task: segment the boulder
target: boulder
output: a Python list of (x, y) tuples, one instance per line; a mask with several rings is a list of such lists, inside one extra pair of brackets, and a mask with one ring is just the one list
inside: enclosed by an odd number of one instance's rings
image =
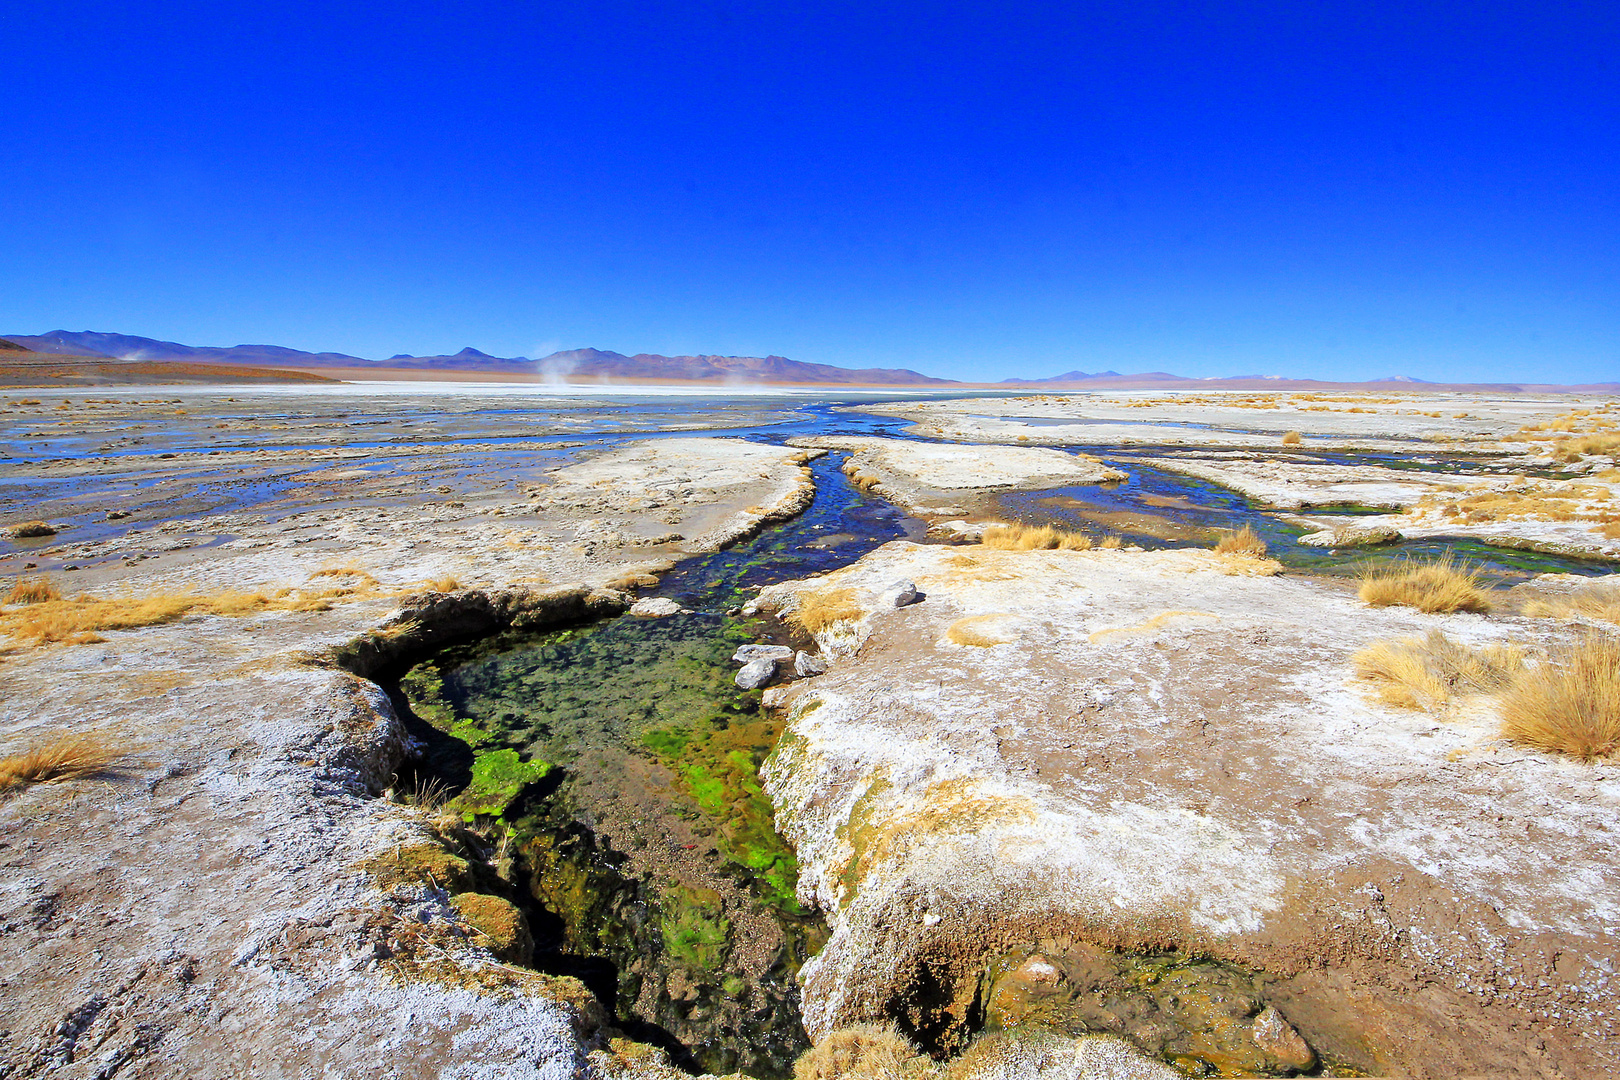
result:
[(891, 583), (879, 596), (879, 607), (898, 608), (917, 603), (922, 597), (913, 581), (901, 579)]
[(797, 676), (803, 678), (824, 674), (828, 669), (828, 665), (825, 659), (818, 655), (813, 655), (803, 651), (798, 651), (794, 657), (794, 671)]
[(767, 644), (748, 644), (740, 647), (733, 655), (733, 661), (746, 664), (761, 659), (769, 659), (773, 661), (788, 660), (794, 658), (794, 650), (787, 646)]
[(778, 660), (769, 656), (748, 661), (738, 672), (734, 681), (739, 688), (746, 690), (761, 689), (768, 685), (776, 676)]

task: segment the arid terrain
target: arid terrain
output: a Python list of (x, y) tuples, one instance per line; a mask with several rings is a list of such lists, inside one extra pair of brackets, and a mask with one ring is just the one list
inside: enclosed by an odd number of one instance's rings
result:
[[(0, 1077), (660, 1077), (697, 1067), (685, 1050), (724, 1011), (696, 977), (711, 958), (790, 982), (802, 1077), (1597, 1076), (1620, 1073), (1620, 834), (1619, 685), (1620, 401), (1576, 394), (1119, 393), (878, 399), (473, 388), (231, 387), (17, 391), (3, 399), (0, 705)], [(767, 651), (721, 662), (670, 661), (703, 687), (760, 675), (740, 699), (772, 741), (753, 759), (723, 738), (746, 727), (737, 712), (712, 722), (736, 774), (695, 772), (690, 730), (663, 717), (634, 732), (622, 772), (669, 798), (574, 813), (556, 841), (516, 829), (587, 764), (543, 762), (516, 706), (480, 713), (458, 698), (437, 715), (401, 679), (417, 663), (479, 641), (624, 624), (650, 651), (697, 613)], [(1609, 742), (1546, 738), (1515, 721), (1571, 671), (1593, 692), (1570, 707), (1609, 719)], [(787, 971), (745, 939), (774, 933), (744, 901), (782, 887), (811, 954)], [(646, 979), (639, 1000), (602, 990), (633, 951), (684, 961)], [(590, 954), (577, 928), (609, 908), (635, 940)], [(775, 823), (744, 844), (724, 820), (749, 798)], [(470, 774), (434, 771), (457, 752), (475, 763)], [(692, 810), (660, 824), (654, 803)]]

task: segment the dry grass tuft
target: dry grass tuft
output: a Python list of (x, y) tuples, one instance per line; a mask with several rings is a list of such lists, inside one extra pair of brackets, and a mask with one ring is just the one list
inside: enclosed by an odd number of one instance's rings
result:
[(1510, 740), (1546, 751), (1566, 754), (1584, 760), (1613, 757), (1620, 752), (1620, 643), (1594, 632), (1522, 676), (1502, 699), (1503, 733)]
[(423, 583), (423, 587), (430, 591), (448, 593), (458, 591), (462, 586), (458, 578), (452, 575), (448, 575), (433, 579), (429, 579)]
[(1477, 649), (1452, 640), (1436, 629), (1424, 637), (1411, 637), (1376, 643), (1354, 654), (1350, 660), (1357, 675), (1377, 684), (1383, 701), (1401, 707), (1433, 710), (1464, 694), (1494, 693), (1506, 687), (1524, 667), (1525, 649), (1515, 645), (1492, 645)]
[(787, 619), (808, 633), (815, 634), (839, 622), (854, 622), (864, 617), (865, 613), (856, 601), (854, 589), (850, 588), (839, 588), (820, 593), (802, 593), (797, 596), (797, 606), (787, 615)]
[(330, 611), (333, 598), (356, 595), (361, 589), (343, 588), (315, 592), (281, 589), (272, 595), (261, 591), (228, 590), (207, 594), (180, 592), (104, 599), (87, 594), (69, 599), (58, 596), (17, 607), (0, 609), (0, 631), (18, 640), (35, 644), (60, 643), (79, 644), (104, 641), (97, 631), (132, 629), (169, 623), (193, 613), (237, 617), (269, 611)]
[(1064, 531), (1049, 525), (1037, 527), (1014, 523), (1009, 525), (996, 525), (985, 529), (981, 543), (986, 547), (998, 550), (1089, 550), (1093, 543), (1090, 537), (1083, 534)]
[(61, 599), (61, 593), (55, 584), (44, 576), (31, 578), (18, 578), (2, 603), (7, 604), (20, 604), (25, 605), (46, 602)]
[(1268, 549), (1266, 543), (1249, 525), (1245, 525), (1242, 529), (1224, 534), (1218, 542), (1214, 550), (1218, 554), (1234, 554), (1262, 558), (1266, 556)]
[(1412, 606), (1428, 613), (1446, 613), (1460, 611), (1486, 612), (1492, 609), (1489, 593), (1480, 586), (1480, 570), (1465, 563), (1459, 565), (1449, 552), (1436, 560), (1417, 563), (1407, 562), (1383, 569), (1370, 569), (1363, 574), (1359, 591), (1362, 600), (1374, 607), (1398, 605)]
[(1300, 444), (1302, 440), (1302, 434), (1298, 431), (1289, 431), (1282, 435), (1281, 442), (1286, 445), (1293, 445)]
[(1110, 536), (1105, 538), (1097, 545), (1100, 549), (1109, 550), (1121, 549), (1124, 546), (1122, 538), (1115, 536)]
[(1595, 619), (1620, 624), (1620, 584), (1604, 581), (1581, 586), (1566, 595), (1527, 601), (1522, 608), (1522, 613), (1529, 617), (1570, 619), (1580, 617)]
[(29, 784), (56, 782), (92, 777), (102, 773), (119, 757), (118, 752), (108, 745), (102, 736), (84, 733), (70, 733), (57, 736), (22, 753), (0, 759), (0, 793), (10, 792)]
[(794, 1080), (901, 1080), (932, 1075), (934, 1064), (902, 1035), (892, 1022), (881, 1024), (857, 1024), (832, 1031), (796, 1061), (794, 1067)]
[(967, 617), (954, 621), (946, 631), (946, 639), (959, 646), (990, 647), (1015, 641), (1017, 635), (1013, 632), (1015, 616), (1003, 613), (994, 613)]

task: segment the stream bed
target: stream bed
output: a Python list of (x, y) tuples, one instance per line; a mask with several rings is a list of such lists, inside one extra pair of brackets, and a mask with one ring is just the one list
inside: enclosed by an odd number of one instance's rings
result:
[(825, 923), (796, 902), (797, 867), (792, 849), (774, 832), (772, 807), (760, 788), (758, 769), (780, 736), (780, 722), (760, 708), (761, 692), (738, 690), (731, 655), (740, 644), (786, 637), (780, 623), (732, 615), (757, 587), (845, 565), (882, 543), (919, 531), (891, 505), (853, 490), (832, 457), (814, 462), (817, 496), (805, 514), (746, 543), (677, 565), (655, 591), (679, 601), (689, 612), (658, 619), (620, 618), (544, 632), (511, 632), (444, 650), (415, 665), (398, 682), (399, 695), (428, 744), (428, 770), (458, 788), (493, 771), (552, 766), (484, 827), (508, 833), (515, 881), (527, 896), (538, 969), (581, 977), (634, 1037), (665, 1046), (684, 1067), (773, 1078), (790, 1075), (793, 1060), (809, 1046), (800, 1023), (796, 971), (826, 941)]

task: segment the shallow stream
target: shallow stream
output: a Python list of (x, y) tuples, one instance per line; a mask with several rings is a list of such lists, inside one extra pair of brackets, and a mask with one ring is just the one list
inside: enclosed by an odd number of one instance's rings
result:
[(521, 789), (502, 817), (514, 841), (516, 876), (527, 891), (537, 944), (536, 967), (583, 978), (633, 1035), (668, 1047), (683, 1064), (716, 1073), (740, 1069), (761, 1077), (786, 1076), (807, 1043), (799, 1019), (796, 970), (825, 941), (825, 924), (795, 902), (797, 871), (792, 850), (773, 830), (773, 810), (760, 788), (758, 769), (777, 741), (780, 724), (760, 709), (760, 692), (737, 690), (730, 656), (739, 644), (782, 636), (779, 624), (734, 614), (756, 587), (845, 565), (883, 542), (907, 535), (908, 521), (888, 504), (854, 491), (830, 457), (813, 463), (818, 494), (805, 515), (726, 551), (681, 563), (656, 590), (692, 610), (659, 620), (625, 617), (543, 633), (511, 633), (446, 650), (413, 667), (398, 684), (415, 718), (430, 724), (431, 767), (457, 787), (519, 758), (554, 766), (543, 780)]

